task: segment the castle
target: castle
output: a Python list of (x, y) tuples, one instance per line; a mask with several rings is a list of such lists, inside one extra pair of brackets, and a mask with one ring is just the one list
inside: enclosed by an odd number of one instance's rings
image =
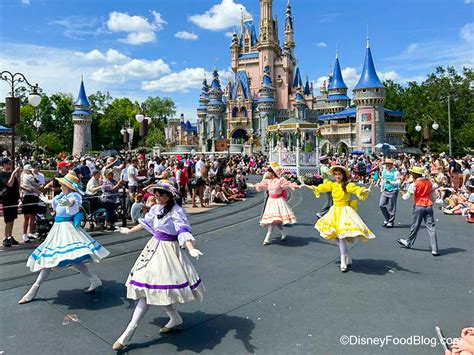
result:
[(73, 156), (79, 156), (88, 151), (92, 151), (91, 129), (92, 118), (90, 110), (90, 105), (85, 91), (83, 79), (81, 81), (78, 97), (74, 103), (74, 110), (72, 114), (73, 126), (74, 126), (73, 141)]
[(405, 124), (401, 121), (402, 113), (384, 108), (385, 92), (384, 86), (377, 76), (368, 39), (364, 66), (360, 80), (353, 90), (353, 108), (347, 93), (348, 89), (343, 79), (337, 52), (332, 75), (320, 90), (319, 95), (314, 95), (313, 85), (307, 79), (304, 84), (295, 58), (294, 23), (290, 1), (287, 2), (284, 24), (284, 44), (280, 46), (277, 21), (272, 14), (273, 0), (260, 0), (260, 15), (258, 36), (253, 18), (242, 16), (240, 34), (233, 32), (230, 46), (231, 68), (235, 77), (222, 89), (217, 69), (213, 71), (210, 86), (204, 78), (197, 110), (197, 124), (199, 144), (203, 151), (221, 151), (232, 145), (238, 146), (247, 142), (254, 143), (262, 150), (266, 150), (266, 129), (269, 125), (285, 122), (289, 117), (320, 124), (322, 152), (358, 150), (373, 152), (377, 143), (389, 143), (396, 146), (401, 146), (405, 132)]

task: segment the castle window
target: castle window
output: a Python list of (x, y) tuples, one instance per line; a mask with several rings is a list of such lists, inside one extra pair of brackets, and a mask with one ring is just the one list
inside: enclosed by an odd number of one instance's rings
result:
[(368, 91), (365, 89), (363, 89), (364, 94), (366, 92)]

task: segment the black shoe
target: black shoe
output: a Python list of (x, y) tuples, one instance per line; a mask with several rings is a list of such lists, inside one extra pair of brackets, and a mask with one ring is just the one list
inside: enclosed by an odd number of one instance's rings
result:
[(19, 245), (19, 242), (17, 240), (12, 237), (8, 238), (10, 241), (12, 245)]
[(106, 230), (111, 231), (115, 231), (115, 226), (110, 226), (106, 228), (108, 229)]
[(3, 246), (6, 247), (12, 247), (12, 243), (10, 239), (11, 238), (5, 238), (3, 241)]
[(397, 243), (400, 245), (404, 248), (409, 249), (410, 247), (408, 243), (405, 239), (399, 239), (398, 238)]

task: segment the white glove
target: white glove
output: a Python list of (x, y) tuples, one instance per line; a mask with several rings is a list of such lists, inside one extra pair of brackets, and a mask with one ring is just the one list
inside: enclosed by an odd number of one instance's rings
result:
[(189, 250), (189, 253), (190, 255), (198, 260), (200, 255), (201, 256), (204, 254), (199, 250), (194, 248), (194, 249)]
[(255, 185), (251, 183), (247, 183), (247, 187), (250, 188), (254, 188), (255, 186)]
[(408, 200), (410, 197), (410, 193), (406, 192), (408, 193), (402, 194), (402, 199), (404, 200)]
[(72, 200), (64, 199), (66, 200), (62, 200), (58, 203), (63, 206), (69, 207), (73, 206), (75, 201), (70, 201)]
[(121, 227), (119, 231), (120, 231), (121, 234), (126, 234), (126, 235), (130, 234), (130, 229), (125, 227)]

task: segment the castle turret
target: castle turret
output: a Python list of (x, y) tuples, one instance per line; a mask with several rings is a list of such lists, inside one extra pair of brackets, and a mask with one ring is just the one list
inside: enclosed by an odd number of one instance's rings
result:
[(306, 103), (302, 92), (304, 88), (300, 87), (297, 90), (295, 97), (295, 107), (297, 116), (295, 116), (299, 119), (303, 120), (307, 120), (308, 107)]
[(234, 72), (237, 70), (239, 61), (239, 55), (240, 49), (238, 37), (234, 29), (234, 31), (232, 35), (232, 38), (230, 47), (231, 57), (231, 68)]
[(295, 92), (296, 90), (296, 89), (304, 87), (303, 86), (303, 85), (300, 72), (299, 67), (297, 67), (295, 73), (294, 80), (293, 78), (292, 92)]
[(278, 40), (275, 20), (273, 18), (272, 12), (273, 0), (260, 0), (260, 32), (259, 45), (263, 47), (278, 47)]
[(342, 111), (350, 105), (350, 99), (347, 95), (347, 91), (348, 89), (343, 79), (341, 70), (339, 60), (338, 52), (336, 50), (336, 56), (334, 68), (332, 75), (330, 77), (330, 81), (328, 87), (328, 95), (327, 99), (328, 103), (328, 108), (327, 112), (332, 113), (336, 113)]
[(223, 118), (225, 109), (225, 105), (222, 99), (223, 94), (220, 83), (219, 76), (217, 69), (214, 69), (213, 74), (213, 78), (209, 92), (209, 101), (207, 105), (207, 109), (208, 129), (209, 135), (208, 137), (212, 139), (212, 151), (215, 151), (215, 140), (216, 140), (225, 135), (224, 119)]
[(261, 145), (262, 147), (266, 146), (266, 132), (268, 125), (271, 125), (275, 123), (274, 111), (275, 109), (275, 88), (273, 85), (269, 66), (265, 66), (263, 71), (261, 85), (259, 89), (258, 109), (259, 115), (258, 127), (261, 134)]
[(74, 104), (75, 109), (72, 114), (73, 126), (74, 126), (73, 147), (73, 155), (81, 155), (88, 151), (92, 150), (91, 133), (91, 127), (92, 119), (90, 111), (90, 105), (88, 101), (84, 86), (83, 80), (82, 78), (78, 96)]
[(206, 78), (204, 78), (199, 99), (199, 105), (197, 109), (197, 114), (198, 118), (197, 122), (197, 126), (199, 141), (200, 146), (203, 147), (205, 143), (206, 129), (206, 123), (207, 107), (209, 100), (209, 87)]
[(359, 81), (353, 90), (353, 100), (356, 106), (357, 113), (356, 117), (359, 132), (358, 137), (358, 147), (362, 149), (373, 151), (376, 144), (385, 142), (385, 123), (384, 112), (385, 90), (384, 86), (381, 82), (377, 75), (371, 52), (369, 39), (367, 37), (366, 48), (366, 53), (363, 70)]
[(294, 37), (294, 21), (291, 10), (290, 0), (288, 0), (287, 5), (285, 17), (285, 35), (284, 48), (285, 50), (290, 52), (293, 57), (293, 51), (296, 45), (295, 46)]

